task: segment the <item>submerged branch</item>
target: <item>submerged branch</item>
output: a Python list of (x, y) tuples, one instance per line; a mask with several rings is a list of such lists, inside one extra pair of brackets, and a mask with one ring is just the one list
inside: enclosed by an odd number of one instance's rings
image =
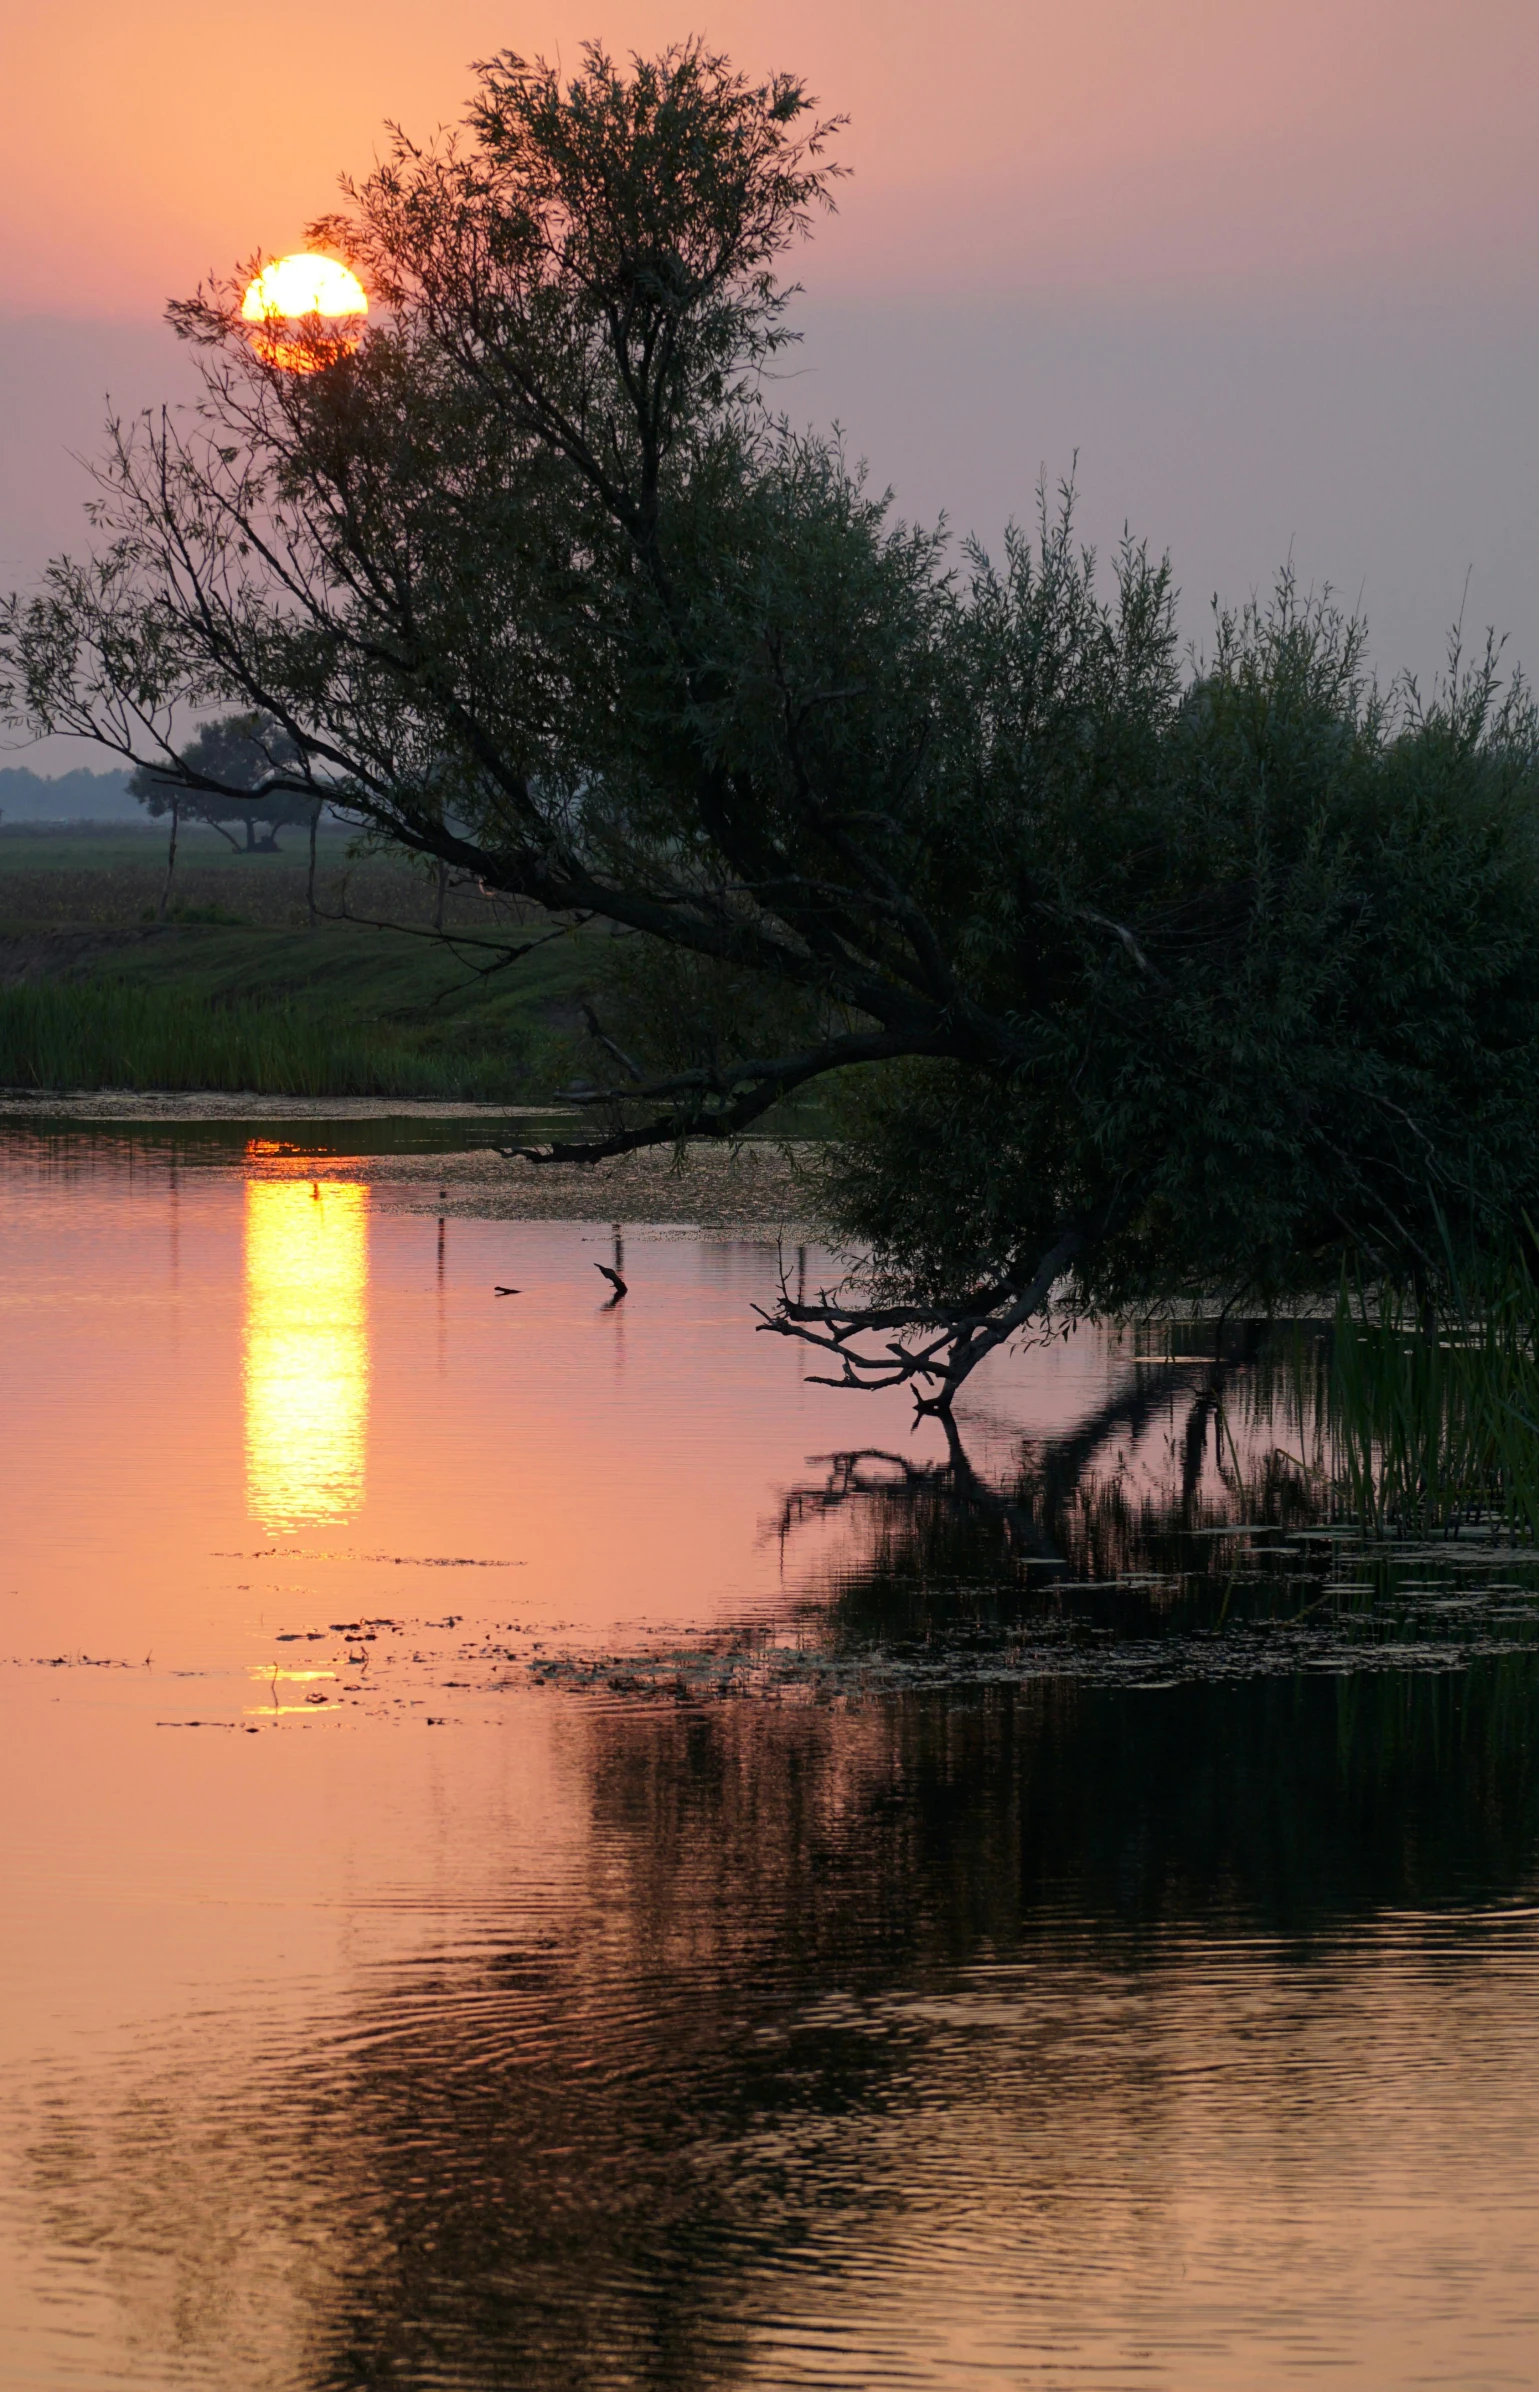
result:
[[(1086, 1240), (1080, 1227), (1064, 1226), (1029, 1278), (1006, 1277), (958, 1306), (863, 1306), (841, 1303), (825, 1294), (812, 1303), (791, 1298), (785, 1285), (773, 1314), (760, 1309), (760, 1328), (801, 1340), (834, 1357), (840, 1365), (839, 1376), (815, 1376), (813, 1383), (868, 1390), (911, 1386), (919, 1414), (947, 1415), (962, 1384), (985, 1357), (1049, 1313), (1053, 1291), (1081, 1254)], [(874, 1335), (883, 1339), (875, 1349), (851, 1342)], [(927, 1331), (934, 1333), (917, 1345), (912, 1338)]]

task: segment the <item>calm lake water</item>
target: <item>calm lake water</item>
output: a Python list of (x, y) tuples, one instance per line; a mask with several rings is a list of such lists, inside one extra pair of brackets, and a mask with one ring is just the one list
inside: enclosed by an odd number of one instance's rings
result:
[(460, 1217), (450, 1163), (384, 1178), (366, 1156), (0, 1133), (0, 2069), (0, 2380), (8, 2387), (218, 2386), (260, 2392), (390, 2387), (1226, 2387), (1539, 2385), (1539, 1577), (1527, 1555), (1448, 1547), (1363, 1556), (1311, 1517), (1288, 1461), (1302, 1431), (1275, 1372), (1186, 1343), (1099, 1330), (1000, 1365), (965, 1423), (968, 1469), (905, 1406), (805, 1385), (796, 1350), (751, 1328), (775, 1284), (774, 1245), (624, 1227), (625, 1304), (605, 1306), (609, 1227)]

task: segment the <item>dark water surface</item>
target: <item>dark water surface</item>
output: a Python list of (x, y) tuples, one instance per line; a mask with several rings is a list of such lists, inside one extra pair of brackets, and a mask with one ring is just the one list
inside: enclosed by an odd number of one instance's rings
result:
[(750, 1329), (776, 1278), (774, 1247), (625, 1228), (626, 1304), (604, 1307), (608, 1226), (436, 1218), (436, 1180), (371, 1179), (368, 1159), (73, 1139), (0, 1142), (0, 2066), (0, 2381), (9, 2387), (215, 2386), (274, 2392), (373, 2387), (1214, 2387), (1539, 2385), (1539, 1572), (1478, 1540), (1368, 1555), (1311, 1510), (1293, 1463), (1308, 1435), (1308, 1343), (1285, 1368), (1189, 1339), (1095, 1332), (1000, 1366), (952, 1454), (903, 1407), (805, 1386), (794, 1350)]

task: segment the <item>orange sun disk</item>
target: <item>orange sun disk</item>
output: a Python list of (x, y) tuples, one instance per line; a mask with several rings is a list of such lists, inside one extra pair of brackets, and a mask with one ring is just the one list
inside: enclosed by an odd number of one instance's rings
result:
[(255, 327), (254, 345), (265, 362), (294, 371), (314, 371), (357, 345), (361, 323), (368, 312), (368, 300), (358, 279), (341, 262), (323, 255), (297, 253), (270, 262), (247, 286), (241, 308), (242, 320)]

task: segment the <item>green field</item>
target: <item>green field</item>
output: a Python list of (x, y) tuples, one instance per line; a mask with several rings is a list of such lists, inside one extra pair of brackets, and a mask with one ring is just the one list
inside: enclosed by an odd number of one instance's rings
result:
[[(138, 864), (163, 878), (169, 839), (165, 825), (146, 822), (142, 824), (0, 824), (0, 873), (56, 869), (104, 869)], [(305, 834), (289, 831), (279, 835), (287, 842), (276, 855), (236, 856), (229, 844), (205, 825), (183, 825), (179, 835), (179, 861), (288, 866), (307, 860)], [(330, 825), (318, 836), (318, 850), (327, 849), (337, 858), (346, 850), (346, 837)]]
[[(279, 855), (237, 854), (206, 828), (183, 834), (167, 919), (158, 919), (167, 863), (164, 829), (0, 826), (0, 1089), (250, 1090), (264, 1095), (369, 1096), (545, 1104), (575, 1078), (606, 1078), (614, 1066), (586, 1034), (579, 1005), (592, 988), (608, 930), (570, 927), (459, 885), (440, 893), (433, 873), (397, 856), (350, 856), (347, 835), (328, 830), (318, 842), (316, 893), (323, 919), (309, 921), (307, 840), (295, 832)], [(778, 1107), (762, 1126), (771, 1135), (818, 1136), (830, 1126), (833, 1094)], [(478, 940), (533, 950), (507, 969)], [(441, 905), (444, 927), (464, 934), (458, 947), (428, 935)], [(624, 1044), (624, 1020), (608, 1024)]]
[[(166, 889), (167, 837), (163, 827), (39, 828), (0, 825), (0, 925), (136, 928), (156, 920)], [(211, 829), (194, 827), (182, 831), (168, 909), (172, 919), (210, 919), (288, 929), (308, 925), (308, 847), (303, 832), (283, 831), (284, 844), (277, 854), (237, 853)], [(400, 857), (353, 856), (349, 834), (327, 827), (317, 842), (316, 904), (324, 914), (350, 913), (430, 926), (440, 899), (432, 870)], [(450, 886), (444, 900), (445, 922), (465, 928), (494, 928), (510, 919), (508, 907), (486, 901), (470, 885)]]
[[(482, 976), (497, 956), (469, 945), (454, 951), (429, 938), (352, 922), (307, 920), (307, 855), (237, 856), (207, 831), (188, 839), (179, 858), (170, 919), (155, 919), (165, 878), (162, 835), (128, 831), (0, 831), (0, 1084), (27, 1087), (254, 1088), (264, 1093), (412, 1095), (541, 1101), (580, 1064), (577, 1000), (590, 976), (595, 932), (566, 930), (515, 965)], [(316, 886), (321, 906), (428, 929), (439, 899), (431, 876), (395, 859), (349, 859), (344, 838), (322, 840)], [(466, 888), (448, 892), (444, 919), (469, 937), (519, 945), (558, 926), (545, 921), (522, 925)]]

